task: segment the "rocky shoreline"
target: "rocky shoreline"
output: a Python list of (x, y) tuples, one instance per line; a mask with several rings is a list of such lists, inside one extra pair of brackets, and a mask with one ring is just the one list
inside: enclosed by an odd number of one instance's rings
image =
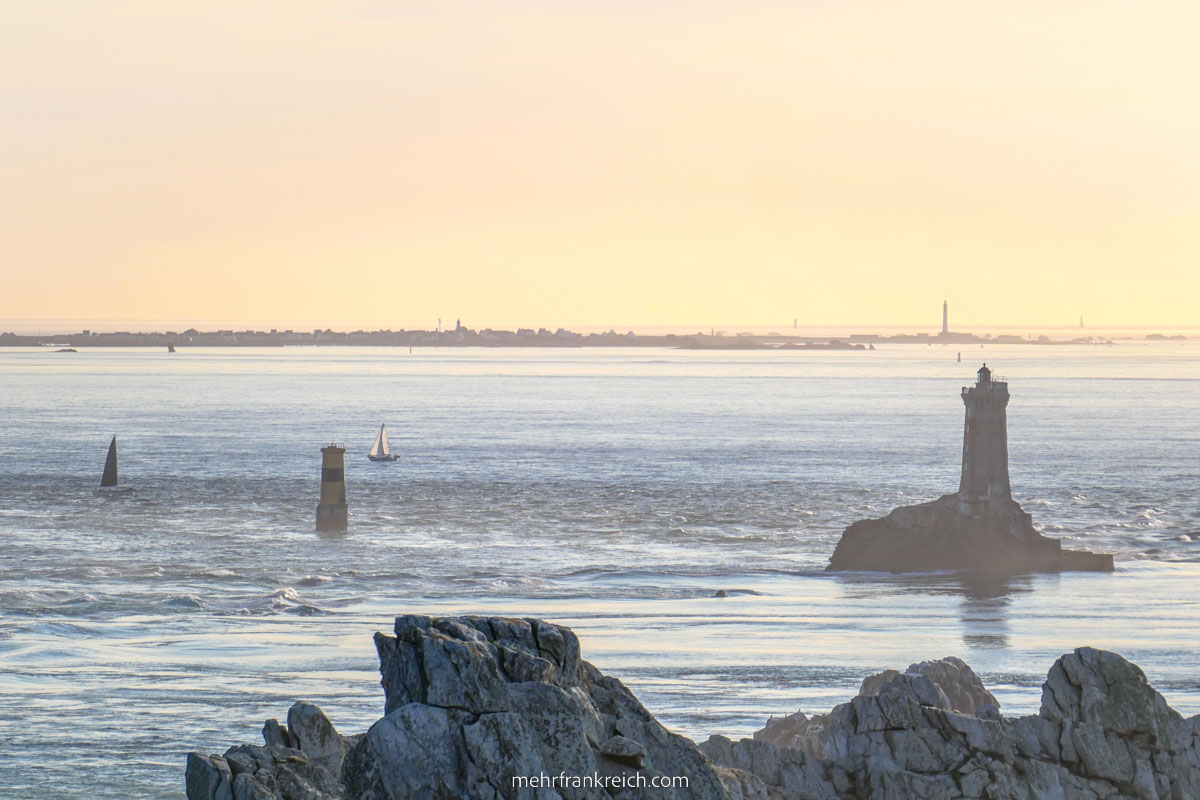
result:
[(952, 657), (868, 677), (856, 697), (823, 715), (796, 714), (772, 720), (752, 738), (735, 741), (716, 735), (699, 745), (662, 727), (621, 682), (581, 659), (579, 641), (571, 630), (540, 620), (474, 616), (438, 618), (408, 615), (396, 618), (393, 635), (375, 634), (385, 699), (384, 716), (362, 735), (340, 735), (318, 707), (299, 701), (288, 712), (286, 725), (269, 719), (263, 729), (264, 745), (236, 745), (222, 755), (188, 754), (186, 776), (188, 800), (518, 800), (658, 797), (679, 800), (986, 800), (1183, 800), (1200, 797), (1200, 716), (1183, 719), (1148, 682), (1140, 669), (1116, 654), (1084, 647), (1061, 657), (1048, 672), (1039, 714), (1008, 718), (968, 665)]

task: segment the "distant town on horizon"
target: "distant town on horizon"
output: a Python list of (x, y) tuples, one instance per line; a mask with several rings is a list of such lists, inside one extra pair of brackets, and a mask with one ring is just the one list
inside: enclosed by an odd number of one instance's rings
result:
[[(733, 334), (714, 328), (692, 334), (638, 334), (631, 330), (622, 334), (613, 329), (603, 332), (580, 333), (563, 328), (471, 329), (457, 319), (453, 329), (443, 329), (440, 324), (432, 330), (420, 329), (335, 331), (330, 328), (305, 330), (271, 328), (267, 330), (230, 328), (204, 331), (192, 327), (181, 332), (99, 331), (84, 329), (76, 333), (21, 335), (14, 332), (0, 332), (0, 346), (93, 347), (159, 346), (250, 347), (349, 345), (353, 346), (428, 347), (672, 347), (682, 349), (874, 349), (875, 343), (1084, 344), (1113, 344), (1113, 338), (1093, 335), (1054, 339), (1048, 335), (978, 334), (950, 330), (948, 301), (943, 301), (941, 330), (937, 333), (852, 333), (845, 336), (739, 332)], [(1188, 340), (1186, 335), (1150, 333), (1141, 338), (1148, 341)], [(793, 320), (793, 331), (797, 330), (798, 320)], [(1078, 328), (1085, 329), (1082, 316)]]
[[(820, 336), (795, 334), (742, 332), (731, 334), (713, 329), (707, 333), (647, 335), (613, 330), (583, 334), (565, 329), (519, 328), (515, 331), (487, 328), (476, 330), (457, 324), (453, 329), (413, 330), (372, 330), (335, 331), (331, 329), (304, 331), (290, 329), (248, 330), (223, 329), (203, 331), (192, 328), (183, 331), (143, 332), (122, 331), (100, 332), (85, 329), (75, 333), (21, 335), (11, 332), (0, 333), (0, 347), (58, 347), (66, 349), (81, 347), (238, 347), (329, 346), (442, 347), (664, 347), (699, 350), (810, 349), (866, 350), (883, 343), (1082, 345), (1113, 345), (1113, 337), (1084, 336), (1058, 339), (1045, 335), (977, 334), (944, 330), (938, 333), (856, 333), (843, 336)], [(1136, 338), (1146, 341), (1184, 341), (1189, 338), (1181, 334), (1150, 333)]]

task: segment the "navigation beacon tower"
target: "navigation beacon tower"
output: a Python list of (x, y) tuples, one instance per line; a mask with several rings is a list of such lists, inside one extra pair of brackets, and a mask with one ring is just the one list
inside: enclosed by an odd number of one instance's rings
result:
[(948, 301), (944, 300), (943, 305), (943, 314), (941, 334), (942, 336), (948, 335)]
[(347, 530), (348, 512), (346, 496), (344, 461), (345, 446), (330, 444), (322, 448), (323, 457), (322, 462), (320, 500), (316, 510), (316, 531), (321, 532), (339, 532)]
[(978, 371), (976, 385), (962, 388), (962, 397), (966, 407), (961, 480), (958, 495), (963, 502), (969, 504), (999, 500), (1012, 500), (1008, 466), (1006, 420), (1006, 409), (1009, 399), (1007, 382), (994, 380), (992, 372), (985, 363)]

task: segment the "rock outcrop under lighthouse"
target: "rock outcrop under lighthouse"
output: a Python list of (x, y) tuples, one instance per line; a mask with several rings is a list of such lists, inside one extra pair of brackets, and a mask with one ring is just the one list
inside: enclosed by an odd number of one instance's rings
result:
[(946, 570), (985, 570), (1011, 572), (1113, 571), (1112, 555), (1063, 549), (1059, 540), (1042, 535), (1033, 527), (1031, 516), (1015, 501), (1008, 499), (985, 506), (964, 505), (957, 493), (927, 503), (896, 508), (884, 518), (858, 521), (846, 529), (830, 560), (829, 571), (850, 571), (924, 572)]
[(884, 518), (858, 521), (846, 529), (829, 562), (830, 571), (867, 571), (912, 572), (951, 570), (985, 570), (1009, 572), (1113, 571), (1112, 555), (1062, 549), (1060, 540), (1042, 535), (1033, 526), (1031, 518), (1011, 496), (1007, 452), (1006, 409), (1009, 397), (1006, 381), (995, 380), (986, 364), (978, 371), (977, 383), (961, 392), (966, 407), (962, 472), (959, 491), (927, 503), (897, 508)]

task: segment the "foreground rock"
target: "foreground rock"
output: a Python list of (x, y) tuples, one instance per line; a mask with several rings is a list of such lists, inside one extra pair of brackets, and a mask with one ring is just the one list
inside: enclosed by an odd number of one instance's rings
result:
[[(622, 800), (643, 797), (715, 800), (919, 800), (970, 798), (994, 800), (1181, 800), (1200, 797), (1200, 717), (1184, 721), (1146, 681), (1142, 671), (1117, 655), (1084, 647), (1059, 659), (1047, 676), (1040, 714), (1010, 720), (968, 665), (953, 657), (867, 677), (858, 696), (824, 715), (797, 714), (771, 721), (753, 738), (735, 742), (716, 735), (700, 746), (660, 725), (623, 684), (580, 659), (578, 640), (570, 630), (535, 619), (403, 616), (396, 620), (394, 637), (377, 633), (386, 714), (363, 735), (343, 737), (316, 706), (297, 702), (288, 713), (286, 725), (269, 719), (263, 729), (264, 744), (232, 747), (221, 756), (189, 753), (186, 776), (188, 800), (500, 800)], [(674, 785), (656, 786), (663, 778), (675, 778)]]
[[(693, 742), (662, 727), (622, 683), (581, 660), (578, 640), (571, 630), (536, 619), (397, 617), (393, 636), (376, 634), (385, 699), (385, 716), (358, 738), (341, 737), (314, 706), (299, 703), (291, 710), (287, 728), (269, 722), (264, 729), (265, 746), (240, 746), (221, 756), (188, 755), (187, 785), (189, 800), (324, 800), (328, 798), (569, 799), (654, 797), (681, 800), (723, 800), (738, 798), (766, 800), (765, 787), (755, 777), (713, 765)], [(657, 780), (683, 777), (684, 785), (648, 788)]]
[(860, 695), (821, 717), (774, 720), (753, 738), (736, 742), (713, 736), (701, 747), (714, 763), (754, 774), (768, 786), (769, 798), (813, 800), (885, 800), (978, 798), (992, 800), (1181, 800), (1200, 797), (1200, 716), (1184, 721), (1146, 681), (1141, 669), (1113, 653), (1083, 647), (1057, 660), (1044, 685), (1040, 714), (1011, 719), (1002, 716), (972, 672), (957, 658), (914, 665), (905, 673), (886, 673), (866, 681)]
[[(999, 703), (969, 666), (955, 656), (935, 661), (927, 661), (912, 665), (903, 673), (889, 670), (867, 677), (860, 688), (859, 696), (877, 696), (887, 685), (902, 682), (912, 685), (914, 677), (927, 678), (932, 687), (922, 682), (917, 685), (928, 701), (959, 713), (988, 717), (999, 715)], [(780, 718), (772, 718), (763, 729), (753, 735), (754, 740), (768, 742), (784, 748), (799, 749), (820, 757), (826, 757), (826, 742), (828, 731), (840, 724), (849, 705), (841, 705), (829, 714), (807, 715), (802, 711)]]

